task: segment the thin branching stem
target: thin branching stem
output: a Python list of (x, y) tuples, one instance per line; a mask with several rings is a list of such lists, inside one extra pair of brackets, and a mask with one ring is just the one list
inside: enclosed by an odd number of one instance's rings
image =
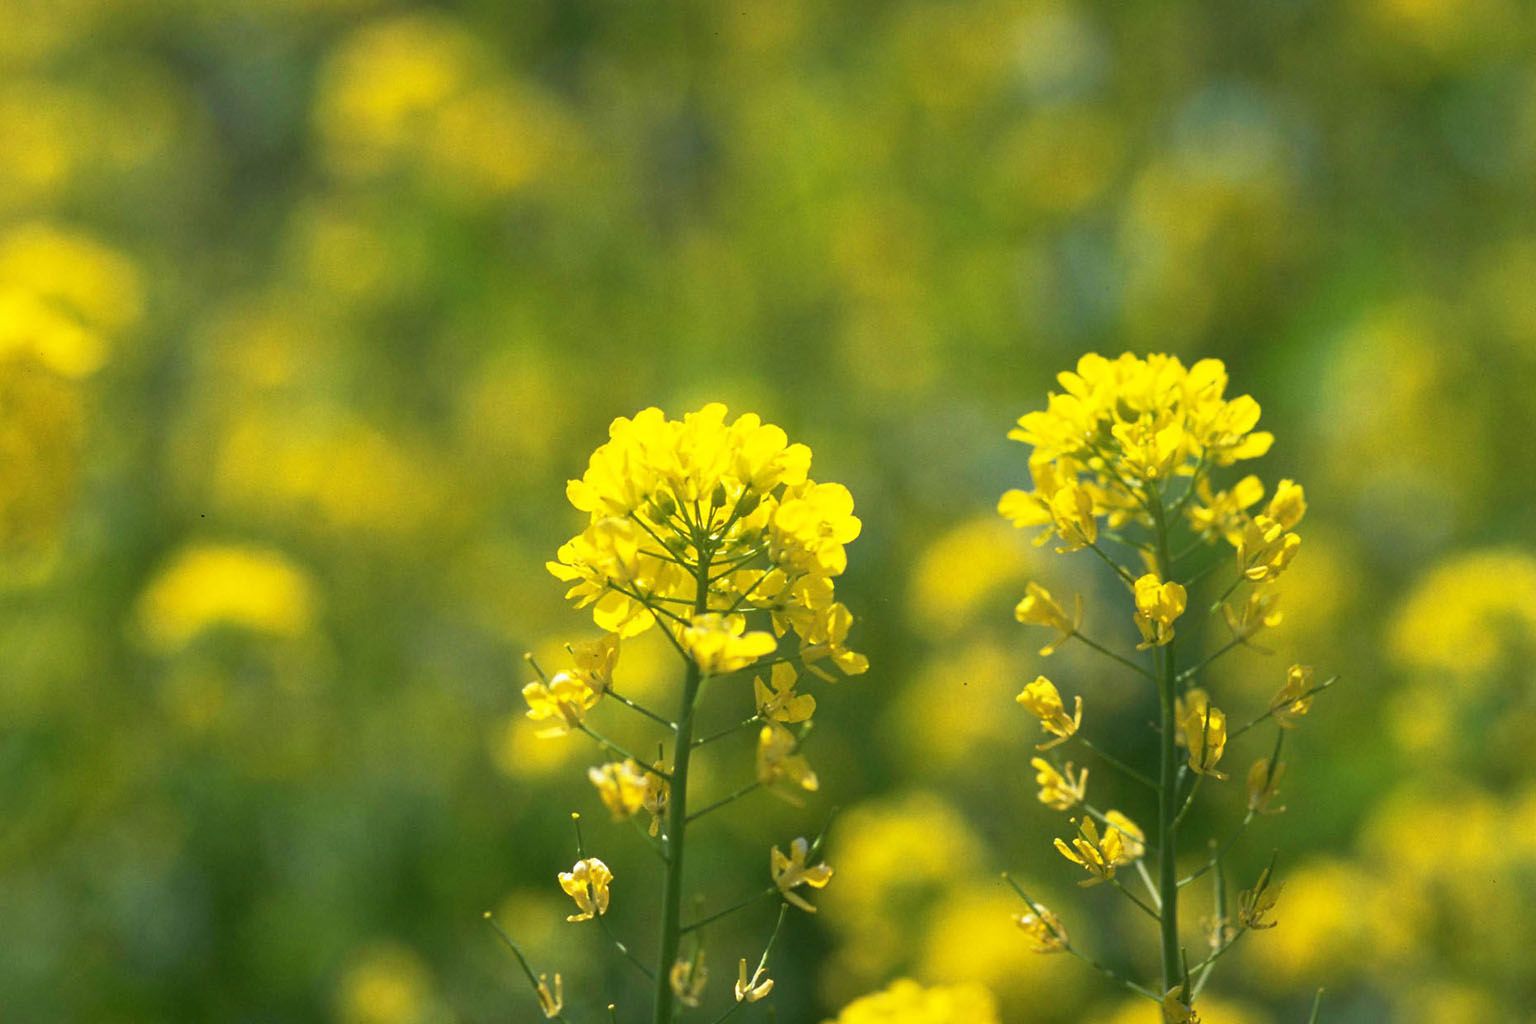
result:
[(1190, 874), (1179, 880), (1177, 885), (1181, 888), (1194, 882), (1216, 867), (1242, 836), (1256, 816), (1256, 812), (1249, 810), (1236, 830), (1220, 848), (1218, 852)]
[[(491, 913), (486, 911), (483, 918), (489, 923), (501, 940), (513, 954), (534, 992), (536, 997), (542, 1003), (542, 997), (540, 993), (539, 982), (524, 954)], [(566, 1020), (558, 1011), (551, 1016), (547, 1015), (549, 1019), (556, 1021), (560, 1024), (567, 1024)]]
[(763, 787), (763, 783), (758, 779), (740, 788), (726, 796), (692, 813), (688, 817), (689, 823), (725, 807)]
[(625, 759), (635, 762), (640, 769), (671, 783), (674, 777), (668, 772), (648, 763), (594, 730), (584, 722), (576, 724), (575, 728), (591, 738), (606, 750), (616, 754)]
[(714, 922), (752, 906), (761, 901), (778, 893), (778, 888), (770, 887), (748, 898), (696, 921), (689, 923), (681, 928), (681, 934), (688, 934), (698, 930)]
[(1157, 678), (1143, 666), (1111, 650), (1104, 645), (1074, 629), (1071, 635), (1092, 649), (1144, 677), (1155, 682)]
[(1130, 778), (1156, 792), (1158, 788), (1157, 782), (1145, 774), (1133, 768), (1118, 758), (1099, 747), (1078, 733), (1071, 738), (1105, 762)]
[(1064, 933), (1051, 923), (1051, 918), (1041, 905), (1031, 898), (1010, 874), (1005, 872), (1002, 877), (1046, 927), (1057, 941), (1063, 951), (1082, 961), (1099, 973), (1131, 991), (1154, 1001), (1159, 1001), (1159, 997), (1150, 990), (1123, 976), (1112, 969), (1087, 956), (1075, 948)]
[(1293, 699), (1288, 700), (1281, 704), (1274, 706), (1230, 734), (1227, 741), (1231, 742), (1256, 726), (1269, 719), (1282, 709), (1292, 704), (1321, 692), (1338, 682), (1339, 676), (1333, 676), (1321, 683), (1308, 689)]
[(621, 704), (663, 726), (669, 730), (675, 732), (677, 727), (673, 722), (661, 715), (645, 707), (637, 702), (618, 693), (610, 687), (606, 692), (608, 696), (612, 698)]

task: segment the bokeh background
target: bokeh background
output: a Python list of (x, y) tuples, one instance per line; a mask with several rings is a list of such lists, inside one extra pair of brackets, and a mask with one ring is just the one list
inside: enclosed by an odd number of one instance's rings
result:
[[(1221, 356), (1280, 438), (1260, 472), (1303, 480), (1312, 504), (1272, 658), (1234, 654), (1210, 680), (1233, 708), (1261, 708), (1293, 659), (1342, 675), (1291, 744), (1285, 815), (1261, 822), (1237, 849), (1235, 878), (1282, 850), (1280, 928), (1244, 940), (1213, 984), (1207, 1024), (1298, 1022), (1321, 984), (1329, 1022), (1531, 1020), (1536, 987), (1536, 687), (1536, 444), (1536, 12), (1519, 0), (1281, 0), (1271, 3), (524, 0), (413, 6), (376, 0), (10, 0), (0, 6), (0, 779), (0, 1014), (13, 1021), (533, 1021), (529, 991), (479, 918), (494, 907), (546, 970), (561, 969), (577, 1016), (609, 998), (642, 1004), (594, 930), (569, 926), (553, 874), (573, 861), (570, 809), (617, 872), (615, 926), (648, 951), (653, 870), (631, 829), (608, 825), (583, 773), (597, 755), (580, 741), (539, 742), (521, 716), (522, 653), (593, 635), (542, 564), (579, 522), (562, 495), (613, 417), (657, 403), (676, 415), (711, 399), (759, 412), (814, 448), (816, 476), (849, 484), (866, 525), (841, 588), (872, 672), (827, 688), (810, 750), (824, 787), (804, 810), (765, 800), (722, 814), (699, 844), (699, 886), (718, 900), (761, 884), (766, 849), (837, 815), (827, 850), (840, 872), (816, 917), (794, 916), (777, 965), (780, 1022), (809, 1024), (896, 977), (987, 985), (1012, 1023), (1122, 1019), (1122, 1000), (1077, 963), (1029, 954), (996, 871), (1012, 869), (1063, 915), (1079, 944), (1128, 969), (1150, 973), (1151, 935), (1111, 891), (1078, 892), (1026, 767), (1035, 732), (1010, 697), (1043, 666), (1010, 609), (1029, 578), (1086, 593), (1098, 633), (1131, 639), (1094, 565), (1035, 548), (992, 513), (1001, 490), (1024, 483), (1026, 451), (1003, 434), (1085, 350)], [(1150, 694), (1070, 648), (1048, 666), (1111, 743), (1145, 742)], [(715, 1006), (768, 925), (766, 907), (717, 934)], [(659, 645), (628, 647), (619, 680), (664, 700), (672, 671)], [(1231, 782), (1194, 816), (1197, 833), (1228, 828), (1241, 798)], [(1099, 796), (1147, 820), (1151, 813), (1099, 768)]]

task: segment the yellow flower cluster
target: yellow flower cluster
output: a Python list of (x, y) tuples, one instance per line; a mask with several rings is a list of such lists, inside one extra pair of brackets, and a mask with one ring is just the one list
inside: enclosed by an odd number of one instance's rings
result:
[[(582, 606), (591, 606), (596, 624), (628, 638), (662, 622), (707, 673), (723, 674), (746, 666), (771, 650), (770, 641), (794, 633), (804, 665), (830, 679), (825, 663), (848, 675), (865, 672), (868, 660), (846, 646), (852, 615), (835, 598), (834, 581), (846, 568), (845, 548), (862, 530), (849, 493), (843, 485), (810, 480), (811, 450), (751, 413), (728, 422), (724, 405), (712, 404), (672, 421), (655, 407), (612, 422), (609, 441), (595, 451), (581, 480), (571, 480), (566, 491), (573, 506), (589, 515), (588, 527), (561, 547), (549, 571), (572, 585), (567, 596)], [(742, 612), (766, 611), (773, 633), (746, 633)]]

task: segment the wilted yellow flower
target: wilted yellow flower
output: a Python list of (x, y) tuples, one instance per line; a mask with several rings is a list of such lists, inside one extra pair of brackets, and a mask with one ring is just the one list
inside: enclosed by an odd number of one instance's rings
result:
[(770, 873), (774, 884), (786, 901), (810, 913), (815, 913), (816, 908), (800, 895), (792, 890), (802, 885), (806, 885), (818, 890), (824, 888), (833, 877), (833, 868), (825, 863), (808, 867), (806, 863), (809, 852), (809, 843), (803, 836), (792, 840), (790, 856), (785, 856), (776, 845), (770, 851)]
[(705, 960), (705, 951), (700, 947), (692, 958), (679, 960), (674, 963), (669, 973), (669, 983), (672, 990), (682, 1005), (692, 1008), (698, 1007), (702, 1002), (708, 979), (708, 972)]
[(1136, 579), (1134, 589), (1135, 611), (1134, 620), (1143, 639), (1137, 648), (1142, 650), (1168, 644), (1175, 637), (1174, 622), (1184, 613), (1187, 603), (1186, 589), (1175, 581), (1164, 582), (1154, 573), (1148, 573)]
[(527, 717), (536, 722), (551, 723), (537, 734), (542, 738), (554, 738), (564, 736), (581, 725), (587, 711), (591, 710), (600, 701), (600, 695), (583, 681), (570, 673), (562, 671), (557, 673), (546, 682), (540, 681), (530, 682), (523, 687), (522, 694), (528, 706)]
[(1071, 717), (1067, 715), (1058, 690), (1048, 678), (1042, 675), (1027, 685), (1016, 697), (1016, 702), (1040, 720), (1042, 729), (1057, 738), (1037, 745), (1037, 749), (1042, 751), (1050, 749), (1070, 739), (1080, 727), (1082, 718), (1082, 700), (1080, 696), (1075, 698), (1074, 711)]
[(1293, 665), (1288, 669), (1285, 685), (1276, 695), (1271, 702), (1272, 715), (1282, 727), (1293, 728), (1298, 718), (1307, 714), (1311, 707), (1314, 699), (1311, 694), (1315, 673), (1311, 666)]
[(1285, 614), (1276, 608), (1280, 598), (1280, 593), (1263, 586), (1250, 589), (1242, 605), (1235, 610), (1231, 603), (1223, 603), (1222, 609), (1225, 620), (1234, 637), (1240, 639), (1250, 638), (1264, 629), (1274, 628), (1282, 623)]
[(1015, 618), (1023, 624), (1043, 626), (1057, 630), (1058, 636), (1039, 651), (1042, 656), (1049, 656), (1075, 634), (1082, 617), (1082, 596), (1077, 596), (1074, 616), (1068, 617), (1065, 611), (1045, 588), (1031, 581), (1027, 586), (1026, 596), (1015, 607)]
[(1034, 904), (1031, 912), (1016, 916), (1015, 921), (1019, 928), (1027, 934), (1034, 952), (1045, 954), (1063, 951), (1067, 947), (1069, 940), (1066, 930), (1054, 913), (1040, 904)]
[(1193, 1006), (1188, 1003), (1182, 987), (1176, 987), (1166, 992), (1161, 1002), (1162, 1018), (1165, 1024), (1201, 1024), (1200, 1018)]
[(1277, 922), (1267, 919), (1277, 904), (1283, 884), (1274, 884), (1272, 878), (1273, 865), (1266, 867), (1253, 887), (1240, 893), (1238, 920), (1242, 927), (1258, 930), (1276, 927)]
[(1287, 531), (1280, 522), (1262, 514), (1254, 517), (1246, 524), (1237, 546), (1238, 568), (1249, 581), (1258, 582), (1275, 579), (1288, 567), (1299, 549), (1301, 542), (1299, 535)]
[(971, 985), (924, 988), (915, 982), (903, 979), (893, 983), (884, 991), (858, 999), (844, 1008), (835, 1020), (826, 1024), (999, 1024), (995, 998), (983, 987)]
[(138, 600), (138, 619), (147, 643), (163, 654), (181, 649), (204, 631), (222, 625), (290, 639), (311, 629), (317, 601), (310, 577), (278, 551), (249, 545), (201, 543), (185, 547), (155, 577)]
[(589, 769), (588, 775), (604, 804), (617, 819), (633, 816), (643, 810), (651, 814), (649, 835), (658, 835), (661, 819), (666, 810), (670, 793), (667, 781), (658, 772), (665, 770), (659, 762), (654, 771), (648, 771), (631, 759), (620, 762), (613, 762)]
[(558, 972), (554, 975), (553, 990), (549, 987), (547, 975), (542, 973), (539, 976), (536, 993), (541, 1009), (546, 1019), (553, 1019), (559, 1016), (563, 1008), (563, 978)]
[(745, 633), (745, 618), (736, 614), (729, 616), (711, 613), (694, 617), (689, 625), (681, 629), (679, 639), (682, 646), (706, 676), (725, 674), (747, 667), (761, 657), (774, 651), (777, 645), (771, 633), (758, 631)]
[(781, 778), (785, 778), (804, 790), (815, 791), (819, 785), (818, 778), (805, 757), (797, 752), (799, 741), (789, 729), (775, 721), (770, 721), (760, 729), (756, 757), (756, 771), (758, 780), (764, 785), (769, 785)]
[(1198, 774), (1204, 774), (1221, 780), (1227, 776), (1215, 768), (1223, 754), (1227, 738), (1226, 715), (1207, 701), (1198, 702), (1190, 701), (1182, 726), (1182, 734), (1189, 753), (1188, 762), (1190, 769)]
[(596, 858), (586, 858), (576, 862), (570, 872), (561, 872), (558, 877), (561, 888), (576, 903), (579, 913), (567, 917), (568, 922), (577, 922), (591, 920), (607, 912), (610, 901), (610, 884), (614, 876), (604, 862)]
[(764, 683), (760, 676), (754, 678), (754, 690), (756, 701), (757, 713), (764, 718), (788, 724), (796, 724), (809, 720), (815, 712), (816, 702), (813, 695), (796, 693), (797, 674), (793, 666), (785, 661), (772, 666), (770, 674), (770, 685)]
[(737, 1002), (757, 1002), (771, 994), (774, 987), (774, 980), (766, 975), (766, 967), (760, 963), (749, 978), (746, 958), (741, 958), (739, 962), (738, 979), (734, 987), (734, 994)]
[(1030, 762), (1036, 771), (1036, 779), (1039, 786), (1038, 799), (1047, 806), (1059, 811), (1066, 811), (1085, 798), (1088, 769), (1084, 769), (1074, 775), (1073, 766), (1069, 761), (1061, 771), (1044, 759), (1036, 756)]
[(1285, 807), (1271, 808), (1272, 803), (1278, 795), (1278, 786), (1286, 768), (1286, 764), (1267, 758), (1256, 760), (1247, 776), (1247, 790), (1248, 806), (1251, 811), (1260, 814), (1282, 813)]

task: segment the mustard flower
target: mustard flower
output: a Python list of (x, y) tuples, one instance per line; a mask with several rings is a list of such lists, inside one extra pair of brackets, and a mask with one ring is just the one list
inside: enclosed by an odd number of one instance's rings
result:
[(818, 778), (805, 757), (797, 752), (799, 741), (789, 729), (775, 721), (770, 721), (760, 729), (756, 757), (756, 769), (758, 781), (764, 785), (770, 785), (783, 777), (806, 791), (816, 791), (819, 786)]
[(806, 863), (809, 853), (809, 843), (803, 836), (792, 840), (790, 856), (783, 855), (777, 846), (772, 847), (770, 855), (770, 872), (772, 880), (784, 900), (810, 913), (815, 913), (817, 909), (793, 889), (803, 885), (820, 890), (831, 881), (834, 872), (832, 867), (824, 863), (808, 867)]
[(1195, 493), (1199, 499), (1189, 505), (1186, 514), (1191, 528), (1206, 539), (1224, 538), (1235, 545), (1238, 541), (1247, 518), (1247, 510), (1263, 499), (1264, 485), (1257, 476), (1250, 475), (1243, 478), (1228, 490), (1213, 492), (1208, 479), (1202, 477), (1196, 485)]
[(1114, 878), (1117, 865), (1131, 862), (1134, 858), (1128, 856), (1124, 833), (1117, 827), (1107, 827), (1101, 836), (1098, 826), (1092, 818), (1085, 816), (1078, 821), (1078, 834), (1071, 842), (1058, 838), (1054, 841), (1055, 847), (1064, 857), (1088, 871), (1091, 877), (1078, 884), (1086, 887), (1099, 884)]
[(679, 643), (706, 676), (726, 674), (747, 667), (761, 657), (774, 651), (778, 645), (771, 633), (758, 631), (745, 632), (745, 618), (740, 615), (723, 615), (711, 613), (694, 617), (689, 625), (680, 630)]
[(1070, 618), (1045, 588), (1031, 581), (1026, 587), (1026, 595), (1015, 608), (1015, 617), (1021, 624), (1042, 626), (1056, 630), (1059, 635), (1039, 651), (1041, 656), (1048, 657), (1076, 633), (1082, 618), (1082, 601), (1080, 595), (1076, 600), (1075, 614)]
[(1069, 761), (1061, 771), (1043, 758), (1035, 757), (1030, 762), (1036, 773), (1036, 781), (1039, 786), (1038, 797), (1041, 803), (1055, 810), (1066, 811), (1085, 798), (1088, 772), (1086, 768), (1074, 775), (1073, 765)]
[(760, 964), (749, 978), (746, 958), (740, 958), (738, 969), (738, 979), (734, 987), (735, 998), (738, 1003), (743, 1002), (754, 1003), (768, 996), (774, 988), (774, 980), (766, 975), (766, 967)]
[(1278, 785), (1286, 769), (1285, 763), (1262, 758), (1254, 762), (1249, 771), (1246, 784), (1248, 809), (1257, 814), (1277, 814), (1285, 811), (1284, 807), (1270, 807), (1278, 795)]
[(542, 972), (539, 976), (536, 991), (541, 1010), (546, 1019), (553, 1019), (559, 1016), (563, 1008), (563, 981), (561, 976), (558, 972), (554, 975), (553, 990), (549, 987), (548, 976)]
[(1104, 814), (1106, 830), (1118, 834), (1121, 849), (1115, 863), (1128, 864), (1143, 857), (1145, 853), (1145, 834), (1137, 824), (1118, 810), (1110, 809)]
[(1266, 508), (1265, 515), (1286, 531), (1293, 530), (1301, 521), (1307, 510), (1304, 488), (1290, 479), (1282, 479), (1277, 486), (1274, 494)]
[(1082, 700), (1080, 696), (1075, 698), (1074, 711), (1071, 717), (1067, 715), (1060, 695), (1054, 684), (1046, 676), (1040, 675), (1016, 696), (1016, 701), (1039, 720), (1044, 731), (1057, 738), (1037, 745), (1037, 750), (1045, 751), (1069, 740), (1080, 728), (1082, 717)]
[(808, 630), (802, 634), (801, 660), (806, 670), (829, 682), (835, 682), (837, 677), (820, 667), (820, 662), (827, 661), (836, 666), (845, 677), (862, 674), (868, 670), (868, 660), (865, 655), (851, 650), (846, 646), (849, 630), (852, 624), (852, 615), (843, 604), (835, 602), (813, 612)]
[(669, 799), (669, 783), (658, 773), (665, 770), (664, 765), (658, 762), (654, 771), (647, 771), (634, 761), (627, 759), (621, 762), (612, 762), (589, 769), (588, 776), (604, 804), (611, 812), (616, 820), (633, 816), (645, 810), (652, 816), (648, 831), (651, 836), (656, 836)]
[(559, 873), (558, 879), (562, 890), (574, 900), (579, 912), (566, 918), (570, 923), (591, 920), (607, 912), (610, 901), (610, 884), (614, 876), (605, 863), (596, 858), (586, 858), (576, 862), (571, 871)]
[(1265, 868), (1252, 888), (1242, 891), (1239, 896), (1239, 923), (1242, 927), (1257, 930), (1272, 928), (1278, 923), (1268, 918), (1277, 904), (1283, 885), (1272, 882), (1272, 865)]
[(1281, 624), (1285, 615), (1277, 607), (1280, 597), (1279, 593), (1263, 585), (1250, 589), (1241, 606), (1234, 608), (1231, 603), (1224, 603), (1222, 609), (1224, 618), (1234, 637), (1240, 640), (1248, 639), (1265, 629), (1271, 629)]
[(1227, 737), (1226, 715), (1207, 701), (1190, 701), (1182, 725), (1182, 732), (1188, 751), (1188, 764), (1192, 771), (1219, 779), (1226, 778), (1225, 774), (1214, 768), (1223, 755)]
[(1275, 579), (1284, 572), (1294, 558), (1301, 543), (1299, 535), (1287, 531), (1279, 521), (1262, 514), (1254, 517), (1247, 523), (1237, 545), (1238, 568), (1249, 581), (1258, 582)]
[(1164, 1024), (1201, 1024), (1199, 1014), (1188, 1001), (1182, 985), (1168, 991), (1161, 1000), (1160, 1005)]
[(558, 672), (547, 682), (532, 682), (524, 686), (522, 694), (528, 706), (527, 717), (536, 722), (549, 722), (549, 726), (536, 733), (541, 738), (562, 737), (581, 725), (587, 712), (598, 704), (601, 695), (581, 679), (568, 672)]
[(613, 674), (620, 652), (620, 639), (617, 633), (607, 633), (595, 640), (578, 642), (569, 646), (575, 664), (571, 673), (587, 685), (595, 694), (602, 695), (611, 687)]
[(1315, 697), (1311, 693), (1315, 676), (1314, 667), (1298, 665), (1288, 667), (1285, 685), (1271, 701), (1271, 713), (1280, 726), (1293, 729), (1298, 723), (1298, 719), (1308, 713)]
[(1086, 488), (1078, 485), (1075, 479), (1059, 489), (1051, 498), (1049, 506), (1056, 532), (1063, 545), (1056, 550), (1062, 553), (1072, 552), (1095, 543), (1098, 535), (1098, 526), (1092, 496)]
[(772, 666), (769, 684), (765, 684), (761, 676), (754, 678), (754, 690), (758, 716), (787, 724), (796, 724), (809, 720), (815, 712), (816, 702), (813, 695), (796, 693), (797, 674), (793, 666), (783, 661)]
[(708, 979), (708, 972), (703, 949), (699, 949), (691, 959), (679, 960), (674, 963), (668, 978), (671, 989), (682, 1005), (692, 1008), (698, 1007), (702, 1002)]
[(1187, 603), (1187, 593), (1183, 586), (1175, 582), (1164, 582), (1154, 573), (1147, 573), (1138, 578), (1134, 585), (1135, 612), (1134, 620), (1143, 638), (1138, 650), (1165, 645), (1173, 640), (1175, 633), (1173, 623), (1184, 613)]
[(1063, 951), (1068, 947), (1069, 939), (1066, 930), (1057, 917), (1047, 908), (1040, 904), (1033, 904), (1031, 912), (1014, 916), (1015, 923), (1029, 937), (1031, 949), (1036, 953), (1047, 954)]

